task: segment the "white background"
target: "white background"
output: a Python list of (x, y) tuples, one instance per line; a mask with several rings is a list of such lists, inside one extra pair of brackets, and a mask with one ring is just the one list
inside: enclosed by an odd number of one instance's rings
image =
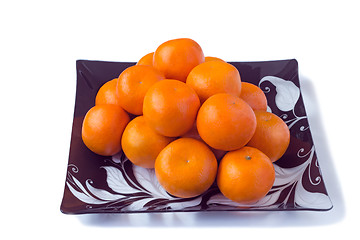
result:
[[(359, 9), (354, 1), (251, 1), (245, 3), (238, 1), (71, 1), (0, 1), (0, 77), (1, 129), (0, 214), (2, 221), (0, 235), (11, 239), (32, 238), (80, 239), (173, 238), (180, 239), (192, 237), (205, 239), (231, 237), (240, 239), (244, 237), (273, 239), (286, 238), (299, 239), (308, 238), (315, 239), (342, 236), (358, 226), (359, 206), (358, 201), (360, 161), (359, 156), (359, 105), (360, 101), (359, 56)], [(178, 37), (188, 37), (197, 41), (202, 47), (206, 55), (216, 56), (228, 61), (257, 61), (296, 58), (299, 63), (301, 85), (320, 165), (334, 208), (327, 212), (289, 212), (158, 214), (103, 215), (81, 216), (63, 215), (59, 210), (64, 186), (70, 142), (76, 83), (75, 60), (80, 59), (117, 61), (136, 61), (146, 53), (153, 51), (161, 42)]]

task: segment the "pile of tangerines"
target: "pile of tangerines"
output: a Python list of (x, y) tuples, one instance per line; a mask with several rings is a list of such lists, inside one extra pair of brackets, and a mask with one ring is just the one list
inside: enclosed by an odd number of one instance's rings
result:
[(289, 129), (282, 119), (267, 111), (267, 98), (259, 87), (241, 80), (239, 71), (232, 65), (216, 57), (206, 57), (198, 43), (188, 38), (165, 41), (155, 51), (144, 56), (136, 64), (124, 70), (118, 78), (109, 81), (100, 88), (95, 99), (95, 106), (88, 111), (82, 124), (82, 139), (86, 146), (97, 155), (111, 156), (122, 150), (133, 164), (146, 168), (155, 168), (156, 177), (165, 190), (175, 196), (185, 198), (195, 197), (203, 193), (216, 181), (218, 188), (230, 200), (244, 204), (254, 203), (265, 196), (271, 188), (275, 179), (274, 162), (284, 154), (289, 144), (290, 138)]

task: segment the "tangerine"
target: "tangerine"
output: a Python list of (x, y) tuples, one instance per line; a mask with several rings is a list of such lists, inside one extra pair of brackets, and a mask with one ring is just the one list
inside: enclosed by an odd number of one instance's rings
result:
[(149, 53), (143, 56), (137, 63), (137, 65), (147, 65), (152, 66), (153, 64), (153, 58), (154, 52), (150, 52), (152, 53)]
[(188, 38), (180, 38), (167, 41), (163, 43), (158, 47), (154, 53), (153, 60), (153, 66), (165, 75), (166, 78), (179, 80), (185, 82), (188, 75), (191, 70), (196, 66), (201, 63), (205, 61), (204, 55), (202, 50), (199, 44), (193, 40)]
[(212, 185), (215, 180), (217, 171), (217, 161), (211, 150), (202, 142), (198, 140), (190, 138), (179, 138), (169, 144), (161, 151), (156, 160), (155, 165), (155, 171), (158, 181), (165, 190), (176, 197), (187, 198), (198, 196), (206, 191)]
[(112, 80), (111, 80), (103, 84), (98, 91), (95, 100), (95, 105), (106, 104), (111, 104), (120, 105), (120, 100), (118, 97), (116, 92), (117, 78)]
[(128, 112), (135, 115), (142, 115), (144, 97), (149, 88), (155, 83), (159, 81), (164, 79), (163, 75), (151, 66), (143, 65), (137, 65), (126, 68), (120, 75), (118, 79), (117, 86), (117, 92), (118, 96), (121, 100), (120, 103), (123, 108)]
[(212, 96), (206, 100), (200, 108), (197, 118), (197, 128), (200, 136), (208, 145), (216, 149), (227, 151), (235, 150), (241, 148), (250, 140), (254, 133), (256, 128), (256, 117), (251, 107), (244, 101), (238, 97), (225, 93), (220, 93)]
[(263, 198), (269, 192), (273, 185), (275, 180), (275, 172), (274, 167), (270, 159), (263, 153), (259, 149), (244, 146), (243, 148), (229, 152), (224, 156), (220, 162), (217, 175), (217, 184), (222, 194), (231, 200), (243, 204), (251, 204)]
[(225, 62), (225, 61), (217, 57), (214, 57), (209, 56), (205, 57), (205, 62), (211, 61), (215, 61), (213, 60), (217, 61), (221, 61)]
[(257, 110), (261, 110), (266, 111), (267, 109), (267, 100), (265, 95), (263, 91), (257, 86), (253, 84), (246, 82), (242, 82), (242, 86), (241, 93), (240, 97), (251, 106), (254, 111)]
[(209, 61), (201, 64), (192, 69), (187, 78), (186, 83), (193, 88), (198, 95), (202, 103), (211, 96), (218, 93), (228, 93), (233, 95), (239, 97), (241, 92), (241, 78), (238, 70), (232, 65), (223, 61)]
[(149, 127), (143, 116), (138, 116), (129, 122), (124, 131), (122, 136), (121, 143), (123, 151), (129, 160), (134, 164), (141, 167), (148, 168), (154, 168), (155, 161), (158, 155), (164, 147), (168, 145), (173, 139), (156, 133), (153, 129)]
[(105, 156), (109, 156), (113, 155), (117, 153), (121, 150), (121, 137), (124, 130), (126, 126), (130, 120), (129, 116), (120, 106), (116, 105), (106, 104), (101, 105), (97, 105), (88, 110), (84, 118), (82, 126), (82, 138), (85, 145), (92, 151), (97, 154)]
[(247, 145), (253, 147), (257, 148), (264, 153), (274, 162), (281, 158), (286, 151), (289, 145), (290, 141), (290, 132), (288, 127), (284, 121), (279, 117), (272, 113), (264, 111), (255, 111), (256, 118), (257, 122), (257, 126), (255, 132), (253, 136)]
[(165, 79), (154, 84), (145, 95), (143, 107), (143, 114), (146, 120), (155, 131), (165, 136), (172, 137), (181, 136), (191, 129), (195, 121), (198, 110), (200, 106), (200, 101), (194, 90), (184, 83), (180, 81), (176, 80)]

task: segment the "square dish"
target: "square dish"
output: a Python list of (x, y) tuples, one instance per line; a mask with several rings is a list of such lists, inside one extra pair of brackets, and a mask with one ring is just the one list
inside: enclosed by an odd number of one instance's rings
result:
[(81, 128), (83, 119), (86, 113), (95, 103), (95, 97), (98, 90), (104, 83), (118, 77), (123, 70), (135, 64), (130, 62), (115, 62), (80, 60), (76, 61), (77, 77), (76, 98), (68, 164), (63, 197), (60, 209), (63, 213), (70, 214), (101, 213), (169, 212), (214, 211), (276, 211), (307, 210), (324, 211), (332, 209), (332, 204), (327, 192), (318, 162), (316, 153), (301, 93), (298, 72), (298, 64), (295, 59), (259, 62), (229, 62), (239, 70), (242, 81), (253, 83), (264, 91), (268, 101), (268, 110), (275, 114), (284, 120), (290, 129), (290, 144), (284, 156), (274, 163), (276, 174), (275, 183), (267, 196), (256, 203), (251, 205), (242, 205), (226, 199), (220, 192), (215, 183), (204, 193), (197, 197), (185, 199), (175, 197), (168, 194), (160, 185), (157, 180), (153, 169), (145, 169), (133, 165), (122, 152), (110, 157), (100, 156), (90, 151), (83, 143), (81, 137)]

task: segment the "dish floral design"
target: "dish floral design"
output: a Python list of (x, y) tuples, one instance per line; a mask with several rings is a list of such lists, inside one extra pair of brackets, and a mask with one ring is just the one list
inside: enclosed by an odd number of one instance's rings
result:
[[(332, 208), (332, 204), (326, 190), (318, 161), (301, 95), (296, 59), (268, 62), (246, 63), (236, 62), (232, 63), (240, 72), (250, 76), (248, 81), (258, 85), (266, 94), (268, 101), (268, 111), (273, 112), (284, 120), (289, 128), (291, 136), (289, 148), (282, 158), (274, 164), (276, 175), (275, 182), (271, 190), (264, 198), (252, 205), (243, 205), (233, 202), (222, 195), (214, 183), (206, 192), (199, 196), (185, 199), (172, 196), (163, 189), (156, 178), (154, 169), (147, 169), (133, 165), (122, 152), (110, 157), (101, 157), (96, 155), (95, 159), (85, 159), (91, 157), (91, 153), (82, 144), (79, 132), (84, 113), (77, 118), (77, 106), (80, 101), (79, 81), (83, 81), (89, 90), (95, 92), (96, 73), (90, 67), (104, 68), (107, 64), (115, 64), (125, 67), (132, 64), (86, 61), (78, 61), (78, 81), (73, 132), (63, 201), (61, 207), (61, 212), (74, 214), (87, 213), (112, 213), (190, 211), (225, 211), (280, 210), (328, 210)], [(277, 75), (265, 75), (266, 72), (274, 73), (274, 68)], [(73, 155), (81, 155), (81, 161)], [(86, 154), (71, 154), (73, 153), (86, 152)], [(103, 84), (97, 84), (99, 88)], [(248, 80), (242, 76), (244, 81)], [(92, 168), (89, 172), (87, 168)]]

